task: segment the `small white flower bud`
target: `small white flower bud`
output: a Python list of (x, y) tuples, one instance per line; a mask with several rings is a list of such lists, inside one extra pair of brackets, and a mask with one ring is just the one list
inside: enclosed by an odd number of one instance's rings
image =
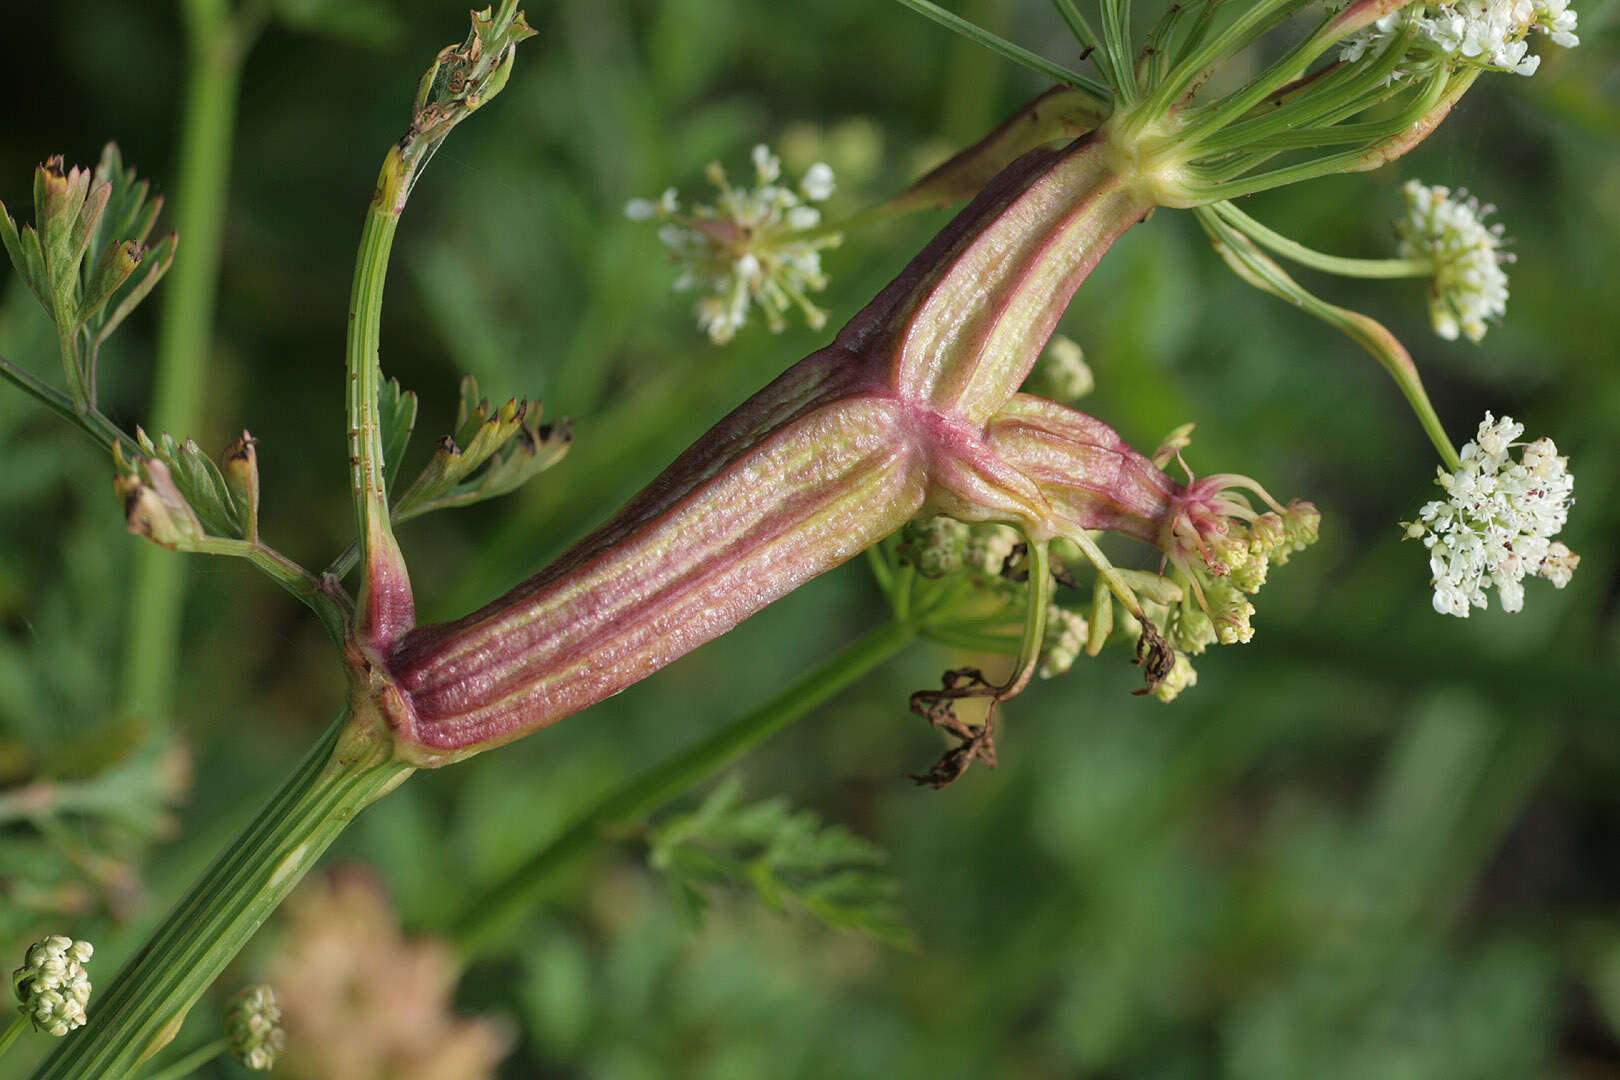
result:
[(806, 199), (817, 202), (826, 200), (832, 195), (836, 187), (833, 169), (827, 163), (818, 161), (810, 166), (801, 181), (800, 188)]
[(53, 935), (33, 944), (26, 953), (24, 966), (14, 971), (13, 982), (18, 999), (36, 1028), (57, 1037), (63, 1036), (86, 1023), (85, 1009), (91, 993), (91, 984), (83, 965), (93, 956), (93, 947), (87, 942), (77, 941), (62, 935)]
[(282, 1009), (272, 987), (260, 984), (245, 988), (233, 997), (224, 1021), (226, 1041), (231, 1053), (249, 1069), (263, 1071), (271, 1069), (285, 1046), (285, 1033), (281, 1027)]

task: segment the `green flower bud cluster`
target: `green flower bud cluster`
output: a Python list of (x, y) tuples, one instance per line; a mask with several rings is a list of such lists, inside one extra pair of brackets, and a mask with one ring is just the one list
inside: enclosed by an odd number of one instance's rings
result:
[[(1197, 655), (1211, 644), (1247, 643), (1252, 637), (1253, 596), (1264, 586), (1271, 563), (1284, 564), (1292, 554), (1316, 542), (1321, 514), (1311, 503), (1299, 501), (1256, 515), (1245, 497), (1226, 490), (1211, 498), (1205, 494), (1188, 499), (1189, 504), (1203, 497), (1203, 506), (1177, 517), (1172, 527), (1174, 546), (1168, 548), (1174, 568), (1171, 578), (1184, 587), (1182, 600), (1169, 611), (1166, 627), (1170, 642), (1181, 652)], [(1265, 497), (1258, 487), (1234, 477), (1216, 477), (1218, 483), (1243, 482)], [(1199, 491), (1206, 482), (1198, 482), (1189, 491)]]
[(226, 1041), (231, 1053), (247, 1068), (258, 1071), (267, 1071), (273, 1068), (285, 1045), (285, 1032), (281, 1026), (282, 1008), (272, 987), (261, 984), (245, 988), (233, 997), (224, 1021)]
[(944, 577), (963, 569), (964, 551), (969, 540), (970, 526), (944, 515), (912, 520), (901, 529), (898, 556), (902, 564), (913, 567), (921, 577), (933, 579)]
[(91, 984), (84, 966), (93, 954), (93, 945), (61, 935), (52, 935), (34, 944), (27, 952), (24, 965), (13, 973), (14, 990), (24, 1012), (37, 1029), (59, 1038), (84, 1025), (86, 1019), (85, 1010), (91, 991)]

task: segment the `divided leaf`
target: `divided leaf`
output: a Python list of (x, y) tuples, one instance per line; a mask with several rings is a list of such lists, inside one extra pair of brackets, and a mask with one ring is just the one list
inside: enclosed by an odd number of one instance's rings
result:
[[(440, 509), (467, 505), (510, 492), (560, 460), (571, 442), (571, 425), (565, 420), (557, 425), (535, 426), (528, 422), (530, 410), (527, 400), (514, 398), (497, 407), (479, 396), (476, 380), (469, 375), (462, 380), (455, 433), (440, 440), (438, 448), (419, 476), (394, 500), (393, 519), (398, 522)], [(532, 409), (537, 418), (540, 410), (538, 404)]]
[(381, 387), (377, 399), (380, 432), (383, 449), (385, 484), (392, 490), (413, 432), (417, 415), (418, 399), (414, 391), (403, 391), (397, 379), (387, 379)]
[(746, 882), (764, 902), (780, 912), (796, 905), (831, 926), (863, 933), (899, 949), (915, 948), (915, 935), (898, 897), (898, 882), (882, 868), (888, 859), (881, 849), (839, 826), (824, 826), (812, 811), (793, 812), (784, 799), (776, 798), (742, 805), (740, 781), (728, 777), (692, 812), (671, 818), (654, 829), (650, 837), (651, 863), (666, 874), (691, 917), (700, 919), (708, 904), (706, 890), (732, 882)]
[[(188, 439), (183, 444), (165, 432), (155, 441), (138, 427), (135, 438), (148, 460), (138, 463), (148, 474), (153, 460), (164, 466), (173, 488), (189, 507), (207, 535), (241, 539), (256, 531), (257, 505), (247, 505), (247, 482), (230, 483), (218, 465), (204, 453), (195, 441)], [(251, 449), (252, 441), (244, 432), (242, 459), (253, 466), (252, 492), (256, 499), (256, 453)], [(238, 447), (234, 446), (226, 454), (228, 463)], [(150, 484), (154, 481), (148, 476), (141, 478)], [(239, 489), (244, 494), (240, 499), (236, 493)]]

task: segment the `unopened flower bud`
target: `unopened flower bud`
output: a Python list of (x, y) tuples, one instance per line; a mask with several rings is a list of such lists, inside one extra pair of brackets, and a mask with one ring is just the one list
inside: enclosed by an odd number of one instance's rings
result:
[(943, 577), (962, 568), (964, 550), (969, 534), (969, 526), (946, 516), (940, 515), (908, 523), (901, 531), (901, 541), (898, 553), (902, 563), (915, 567), (918, 574), (927, 578)]
[(90, 942), (76, 941), (63, 935), (53, 935), (34, 944), (27, 952), (24, 965), (13, 972), (13, 984), (18, 999), (36, 1029), (60, 1038), (86, 1023), (85, 1010), (91, 991), (91, 984), (84, 967), (94, 953)]
[(285, 1032), (281, 1026), (282, 1009), (272, 987), (263, 984), (247, 987), (233, 997), (225, 1017), (224, 1025), (227, 1044), (232, 1054), (246, 1067), (253, 1070), (266, 1071), (272, 1068), (285, 1046)]
[(136, 469), (115, 478), (115, 490), (124, 504), (127, 528), (133, 534), (145, 536), (162, 546), (183, 551), (205, 535), (205, 530), (189, 503), (175, 486), (168, 466), (161, 460), (150, 458), (142, 461)]
[(998, 524), (977, 524), (970, 527), (969, 534), (964, 546), (962, 558), (966, 568), (973, 572), (991, 576), (999, 576), (1006, 567), (1007, 562), (1020, 541), (1019, 533), (1010, 527)]
[(1094, 389), (1095, 379), (1079, 345), (1064, 335), (1056, 334), (1052, 338), (1036, 364), (1031, 379), (1030, 391), (1060, 402), (1073, 402), (1087, 395)]
[(1089, 631), (1087, 620), (1080, 614), (1051, 604), (1048, 608), (1046, 636), (1038, 670), (1039, 678), (1048, 679), (1067, 673), (1084, 647)]
[(1163, 702), (1167, 703), (1173, 700), (1184, 690), (1196, 684), (1197, 674), (1188, 656), (1178, 652), (1170, 672), (1153, 690), (1154, 696)]

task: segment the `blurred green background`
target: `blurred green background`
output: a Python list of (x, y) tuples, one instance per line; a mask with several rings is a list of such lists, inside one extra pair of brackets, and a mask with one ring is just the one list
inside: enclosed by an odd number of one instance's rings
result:
[[(1114, 650), (1028, 692), (1007, 710), (999, 765), (937, 794), (902, 780), (940, 749), (905, 699), (963, 656), (916, 645), (734, 769), (748, 800), (781, 795), (885, 849), (919, 945), (904, 952), (722, 890), (695, 931), (631, 829), (560, 880), (522, 926), (460, 962), (459, 1010), (506, 1018), (509, 1077), (1620, 1077), (1620, 628), (1614, 535), (1620, 530), (1620, 34), (1614, 0), (1581, 5), (1581, 48), (1548, 49), (1535, 78), (1487, 77), (1421, 150), (1387, 170), (1286, 189), (1244, 207), (1313, 247), (1350, 255), (1388, 254), (1403, 179), (1466, 187), (1497, 206), (1516, 253), (1508, 318), (1477, 347), (1433, 338), (1420, 285), (1300, 278), (1324, 297), (1384, 319), (1411, 348), (1458, 443), (1489, 407), (1557, 440), (1579, 482), (1566, 538), (1584, 562), (1566, 592), (1532, 584), (1524, 613), (1447, 620), (1430, 610), (1425, 555), (1395, 527), (1430, 496), (1435, 458), (1393, 386), (1356, 346), (1233, 279), (1189, 217), (1163, 211), (1125, 236), (1081, 290), (1060, 329), (1084, 346), (1099, 387), (1084, 404), (1141, 448), (1194, 419), (1193, 468), (1246, 473), (1323, 509), (1322, 543), (1271, 575), (1250, 645), (1206, 653), (1196, 687), (1170, 706), (1131, 696), (1138, 673)], [(834, 215), (890, 193), (1043, 88), (1038, 81), (899, 8), (864, 0), (536, 1), (509, 89), (454, 134), (419, 184), (399, 236), (385, 314), (383, 369), (423, 395), (416, 460), (452, 422), (457, 377), (473, 372), (491, 398), (525, 393), (577, 422), (571, 456), (518, 495), (403, 529), (424, 619), (453, 617), (494, 596), (593, 526), (727, 409), (831, 334), (750, 326), (722, 349), (697, 333), (652, 229), (623, 220), (624, 200), (676, 185), (693, 197), (713, 157), (741, 173), (756, 141), (782, 150), (791, 176), (821, 155), (840, 169)], [(190, 560), (175, 715), (150, 715), (120, 693), (132, 552), (100, 453), (9, 386), (0, 393), (0, 942), (64, 930), (96, 941), (99, 979), (274, 786), (341, 703), (342, 674), (314, 619), (242, 564)], [(203, 427), (187, 433), (215, 453), (246, 426), (258, 437), (266, 536), (303, 563), (323, 566), (348, 539), (341, 341), (355, 240), (382, 152), (402, 132), (418, 74), (467, 28), (458, 4), (296, 1), (265, 25), (244, 68)], [(759, 702), (883, 618), (883, 600), (860, 561), (820, 579), (644, 684), (532, 739), (411, 782), (361, 817), (329, 859), (371, 866), (411, 934), (443, 932), (476, 892), (535, 851), (605, 792)], [(27, 217), (31, 168), (53, 152), (90, 165), (106, 139), (171, 195), (186, 51), (176, 9), (108, 1), (31, 6), (7, 19), (0, 199)], [(947, 217), (934, 213), (853, 236), (827, 257), (834, 327), (872, 296)], [(148, 303), (103, 359), (106, 411), (130, 426), (147, 418), (157, 305)], [(970, 0), (957, 9), (1050, 57), (1072, 58), (1057, 16), (1037, 0)], [(56, 368), (49, 325), (8, 275), (0, 309), (0, 353), (47, 375)], [(42, 816), (5, 797), (52, 777), (90, 792), (76, 812)], [(227, 993), (271, 964), (274, 927), (221, 982)], [(179, 1042), (205, 1041), (210, 999)]]

